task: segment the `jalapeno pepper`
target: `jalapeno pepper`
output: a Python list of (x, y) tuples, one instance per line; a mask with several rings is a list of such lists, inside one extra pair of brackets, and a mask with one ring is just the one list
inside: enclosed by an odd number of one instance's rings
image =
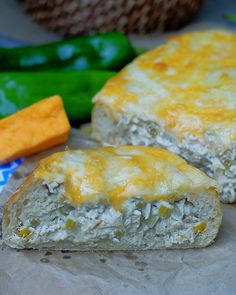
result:
[(85, 71), (79, 72), (75, 71), (59, 72), (54, 72), (10, 72), (0, 73), (0, 119), (5, 117), (44, 98), (57, 94), (61, 96), (64, 102), (65, 109), (72, 124), (90, 119), (90, 117), (92, 106), (92, 98), (102, 87), (107, 80), (116, 74), (115, 72), (101, 71)]
[(40, 71), (59, 70), (86, 70), (90, 69), (103, 70), (119, 70), (132, 60), (136, 55), (135, 51), (128, 39), (124, 34), (116, 32), (107, 33), (85, 36), (81, 36), (73, 39), (69, 39), (42, 45), (13, 48), (0, 48), (0, 71)]

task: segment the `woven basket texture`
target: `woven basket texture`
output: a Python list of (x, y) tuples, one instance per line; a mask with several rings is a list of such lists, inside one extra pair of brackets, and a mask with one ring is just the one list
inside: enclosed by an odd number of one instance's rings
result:
[(114, 0), (27, 0), (19, 0), (27, 12), (32, 15), (33, 19), (40, 23), (46, 28), (64, 36), (72, 36), (80, 34), (84, 34), (116, 30), (128, 33), (134, 32), (143, 34), (155, 30), (162, 31), (170, 29), (177, 29), (190, 21), (199, 9), (204, 0)]

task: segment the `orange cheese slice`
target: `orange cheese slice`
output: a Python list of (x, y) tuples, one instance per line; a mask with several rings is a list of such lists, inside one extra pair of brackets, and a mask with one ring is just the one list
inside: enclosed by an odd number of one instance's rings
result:
[(54, 96), (40, 101), (10, 116), (0, 120), (0, 163), (4, 163), (22, 156), (30, 155), (47, 149), (59, 144), (63, 143), (67, 140), (70, 129), (70, 125), (64, 109), (62, 100), (60, 96)]

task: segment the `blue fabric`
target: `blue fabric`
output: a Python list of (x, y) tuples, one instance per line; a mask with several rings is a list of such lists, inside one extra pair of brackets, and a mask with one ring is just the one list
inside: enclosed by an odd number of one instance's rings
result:
[(8, 181), (15, 170), (20, 166), (24, 159), (22, 158), (19, 159), (3, 165), (0, 165), (0, 192), (2, 191), (4, 186)]

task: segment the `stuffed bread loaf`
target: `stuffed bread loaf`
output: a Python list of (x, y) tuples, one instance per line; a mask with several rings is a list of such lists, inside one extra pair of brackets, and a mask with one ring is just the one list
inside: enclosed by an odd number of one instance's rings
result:
[(236, 34), (222, 30), (216, 31), (210, 31), (194, 32), (170, 38), (165, 44), (139, 57), (119, 73), (116, 77), (112, 78), (96, 96), (94, 100), (96, 104), (93, 113), (93, 136), (104, 144), (115, 145), (141, 145), (160, 146), (180, 155), (193, 165), (202, 170), (219, 182), (222, 187), (221, 200), (227, 203), (236, 202), (236, 60), (235, 56), (236, 48)]
[(213, 242), (220, 227), (222, 216), (216, 182), (208, 177), (201, 171), (189, 165), (182, 159), (176, 155), (161, 148), (147, 147), (122, 146), (68, 151), (54, 154), (42, 160), (32, 173), (15, 194), (9, 199), (4, 208), (3, 225), (3, 236), (5, 243), (14, 248), (43, 248), (85, 250), (136, 250), (170, 248), (190, 248), (207, 246)]

